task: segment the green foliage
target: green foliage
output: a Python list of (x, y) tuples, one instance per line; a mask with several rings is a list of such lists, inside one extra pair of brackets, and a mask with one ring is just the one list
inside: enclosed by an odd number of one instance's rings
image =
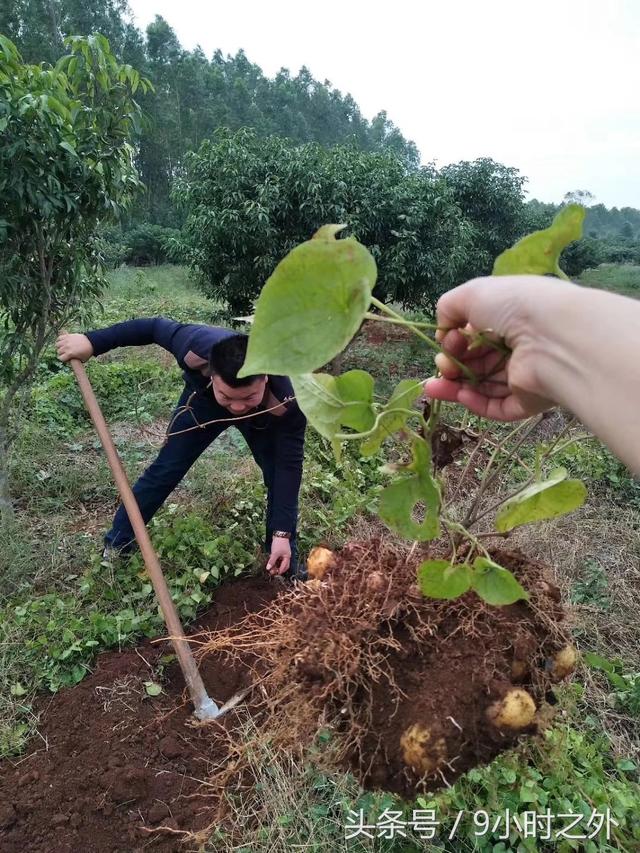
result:
[[(28, 597), (5, 605), (1, 629), (8, 634), (19, 632), (21, 641), (19, 681), (29, 690), (45, 687), (52, 691), (82, 680), (98, 650), (124, 645), (142, 636), (155, 636), (164, 631), (164, 624), (140, 554), (119, 562), (116, 573), (96, 555), (86, 571), (75, 578), (75, 588), (67, 592), (52, 592)], [(257, 542), (261, 541), (263, 509), (258, 493), (239, 498), (226, 511), (218, 512), (214, 521), (171, 505), (151, 522), (151, 539), (161, 559), (171, 595), (182, 620), (193, 620), (198, 609), (211, 602), (216, 587), (223, 578), (237, 576), (255, 564)]]
[(609, 699), (609, 703), (620, 712), (640, 719), (640, 673), (625, 673), (625, 663), (619, 659), (609, 660), (595, 653), (587, 652), (584, 656), (585, 663), (594, 669), (604, 673), (614, 690)]
[(466, 266), (461, 275), (461, 280), (480, 275), (488, 275), (491, 271), (493, 260), (516, 241), (528, 229), (525, 220), (524, 196), (523, 187), (526, 179), (515, 169), (507, 167), (488, 158), (482, 158), (472, 162), (464, 161), (444, 167), (441, 174), (453, 191), (455, 199), (471, 226), (471, 246)]
[(419, 588), (425, 596), (434, 598), (443, 599), (457, 598), (470, 589), (472, 581), (472, 568), (467, 564), (452, 564), (447, 560), (438, 560), (432, 559), (424, 562), (419, 566), (417, 574)]
[(380, 449), (384, 440), (402, 429), (410, 416), (410, 412), (416, 401), (422, 395), (422, 385), (414, 380), (404, 379), (397, 385), (386, 404), (380, 411), (374, 431), (361, 445), (362, 456), (369, 456), (377, 453)]
[[(170, 371), (157, 362), (104, 362), (92, 361), (87, 364), (87, 371), (106, 420), (137, 420), (147, 422), (160, 412), (167, 412), (176, 399), (180, 389), (179, 375)], [(90, 427), (91, 421), (73, 374), (65, 370), (33, 388), (31, 395), (33, 422), (62, 437), (72, 437), (80, 429)]]
[(574, 582), (570, 595), (570, 599), (573, 604), (585, 604), (599, 609), (606, 610), (610, 608), (609, 586), (607, 574), (596, 560), (588, 558), (583, 565), (580, 579)]
[(179, 230), (149, 223), (141, 223), (123, 234), (123, 240), (126, 245), (125, 261), (135, 266), (156, 265), (179, 260)]
[[(184, 267), (164, 265), (159, 267), (134, 269), (127, 266), (111, 273), (111, 285), (106, 302), (94, 311), (91, 321), (95, 326), (102, 326), (139, 316), (164, 316), (186, 323), (194, 322), (215, 325), (223, 325), (223, 314), (219, 305), (206, 298), (197, 291)], [(126, 352), (126, 359), (136, 359), (136, 350)], [(116, 352), (110, 357), (119, 357)]]
[(474, 559), (473, 566), (466, 563), (458, 564), (445, 560), (428, 560), (422, 563), (418, 569), (418, 585), (425, 596), (441, 599), (455, 598), (472, 589), (486, 602), (495, 606), (504, 606), (522, 599), (528, 599), (528, 594), (511, 573), (487, 557), (479, 556)]
[(431, 169), (409, 170), (402, 161), (391, 153), (365, 153), (354, 147), (338, 146), (327, 150), (314, 143), (298, 146), (278, 138), (261, 139), (256, 133), (245, 129), (234, 133), (221, 130), (185, 160), (186, 172), (176, 183), (175, 197), (188, 213), (184, 228), (186, 257), (199, 276), (205, 294), (227, 301), (235, 314), (246, 314), (264, 282), (287, 252), (311, 236), (323, 221), (344, 222), (361, 243), (369, 248), (380, 272), (375, 296), (412, 305), (433, 307), (439, 294), (460, 281), (470, 242), (470, 228), (454, 199), (451, 188)]
[(569, 244), (581, 237), (585, 211), (580, 205), (573, 204), (561, 209), (554, 219), (552, 225), (545, 229), (528, 235), (517, 242), (515, 246), (503, 252), (495, 261), (493, 268), (493, 275), (551, 274), (563, 278), (568, 278), (559, 265), (560, 254)]
[[(281, 263), (260, 293), (246, 359), (238, 375), (245, 376), (271, 372), (291, 375), (299, 406), (317, 431), (331, 442), (338, 459), (341, 441), (351, 439), (364, 440), (363, 454), (378, 451), (384, 439), (394, 431), (404, 431), (408, 419), (418, 413), (399, 404), (412, 404), (418, 395), (411, 379), (400, 384), (382, 411), (373, 400), (373, 378), (362, 370), (353, 370), (336, 377), (325, 373), (307, 373), (337, 355), (348, 344), (365, 317), (375, 321), (377, 316), (367, 312), (370, 303), (388, 316), (383, 319), (407, 328), (436, 350), (440, 346), (421, 331), (434, 324), (409, 322), (372, 295), (375, 267), (367, 250), (354, 239), (338, 241), (334, 237), (344, 226), (327, 224), (316, 233), (315, 238), (293, 249)], [(429, 541), (440, 535), (441, 490), (432, 470), (431, 445), (440, 410), (435, 404), (427, 421), (421, 416), (421, 434), (407, 431), (413, 457), (411, 463), (386, 466), (386, 470), (400, 472), (393, 482), (382, 490), (378, 510), (381, 519), (400, 536), (418, 541)], [(431, 589), (436, 597), (456, 597), (471, 587), (488, 603), (501, 606), (529, 596), (510, 571), (493, 562), (486, 553), (474, 560), (473, 571), (428, 560), (420, 569), (419, 582), (423, 590)], [(503, 505), (496, 519), (497, 532), (507, 532), (520, 525), (568, 513), (585, 502), (586, 489), (580, 481), (568, 480), (566, 469), (556, 469), (545, 482), (540, 478), (540, 457), (536, 457), (534, 480)], [(580, 233), (584, 210), (575, 204), (562, 210), (549, 228), (524, 238), (496, 260), (496, 269), (506, 273), (557, 271), (560, 250)], [(476, 552), (484, 550), (462, 525), (449, 518), (444, 510), (446, 528), (467, 538)], [(306, 346), (292, 344), (298, 330)], [(345, 426), (355, 431), (347, 435), (339, 430)]]
[(640, 297), (640, 265), (626, 264), (601, 264), (597, 269), (585, 271), (580, 277), (580, 283), (584, 285), (613, 291), (623, 295), (636, 298)]
[[(460, 778), (452, 788), (432, 796), (418, 797), (418, 807), (434, 809), (442, 822), (437, 838), (446, 853), (462, 853), (473, 850), (483, 853), (568, 853), (573, 849), (590, 853), (613, 853), (620, 850), (632, 853), (640, 843), (640, 828), (635, 816), (640, 805), (640, 791), (633, 762), (615, 762), (607, 739), (601, 732), (591, 729), (580, 731), (569, 724), (561, 724), (545, 732), (544, 742), (537, 746), (533, 743), (518, 750), (505, 753), (485, 768), (475, 768)], [(607, 809), (620, 826), (611, 828), (611, 840), (607, 843), (604, 831), (592, 841), (553, 839), (545, 843), (541, 838), (528, 837), (517, 828), (514, 819), (517, 815), (521, 828), (525, 812), (543, 813), (546, 808), (556, 817), (551, 826), (556, 830), (566, 825), (558, 816), (565, 814), (585, 815), (578, 831), (585, 832), (588, 819), (594, 810), (604, 814)], [(491, 826), (484, 834), (479, 833), (484, 824), (473, 823), (473, 813), (484, 813), (494, 817)], [(505, 816), (508, 809), (511, 816), (511, 831), (506, 842), (500, 838), (505, 829)], [(448, 839), (460, 810), (465, 816), (454, 839)], [(493, 827), (498, 816), (502, 817), (501, 826)]]
[(538, 480), (519, 492), (502, 505), (495, 519), (496, 531), (503, 533), (522, 525), (567, 514), (583, 504), (587, 496), (586, 486), (579, 480), (569, 480), (567, 471), (563, 468), (558, 468), (551, 472), (547, 480)]
[(131, 66), (118, 65), (102, 35), (86, 39), (75, 37), (68, 40), (68, 52), (54, 67), (24, 65), (13, 44), (0, 36), (0, 189), (3, 199), (3, 228), (0, 234), (0, 317), (6, 330), (0, 341), (0, 376), (5, 383), (29, 378), (44, 346), (55, 331), (80, 314), (86, 304), (94, 300), (104, 285), (95, 241), (98, 224), (124, 209), (140, 185), (133, 162), (134, 150), (130, 140), (139, 127), (140, 111), (132, 94), (149, 86)]
[(492, 605), (500, 606), (513, 603), (518, 600), (530, 598), (528, 594), (511, 573), (487, 557), (479, 556), (475, 558), (473, 566), (472, 587), (483, 600)]
[[(429, 443), (416, 435), (412, 439), (412, 462), (402, 468), (402, 474), (383, 490), (380, 498), (379, 515), (387, 525), (405, 538), (426, 541), (436, 538), (440, 532), (439, 512), (441, 495), (440, 488), (431, 471), (431, 449)], [(424, 518), (416, 518), (415, 513), (418, 508), (424, 508)]]
[(592, 488), (606, 491), (617, 502), (623, 505), (629, 505), (640, 508), (640, 480), (632, 475), (626, 466), (605, 447), (599, 440), (594, 438), (588, 441), (575, 442), (567, 446), (554, 456), (554, 462), (566, 468), (574, 475), (590, 482)]
[(247, 376), (263, 373), (286, 374), (292, 364), (296, 365), (295, 374), (305, 374), (319, 368), (344, 349), (358, 329), (369, 306), (376, 277), (376, 265), (370, 253), (354, 239), (336, 240), (335, 233), (343, 226), (331, 226), (329, 232), (321, 228), (312, 239), (295, 248), (280, 262), (262, 290), (256, 309), (245, 363), (238, 375)]
[(294, 377), (293, 384), (297, 402), (317, 431), (326, 438), (333, 440), (339, 432), (341, 424), (360, 432), (368, 431), (373, 425), (375, 416), (373, 406), (373, 379), (366, 371), (354, 370), (336, 377), (326, 374), (307, 374)]
[[(586, 270), (593, 271), (593, 275), (599, 278), (599, 264), (640, 264), (640, 244), (637, 236), (640, 231), (640, 211), (632, 208), (613, 208), (609, 210), (603, 204), (587, 205), (584, 231), (587, 236), (578, 243), (571, 243), (562, 254), (560, 265), (571, 278), (575, 278)], [(560, 208), (556, 205), (542, 203), (534, 199), (526, 204), (525, 215), (528, 230), (546, 228)], [(566, 195), (565, 200), (580, 202), (580, 192)]]

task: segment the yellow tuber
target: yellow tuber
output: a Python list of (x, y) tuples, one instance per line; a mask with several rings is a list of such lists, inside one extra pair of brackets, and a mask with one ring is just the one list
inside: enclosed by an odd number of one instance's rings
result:
[(575, 647), (567, 645), (555, 654), (548, 663), (551, 675), (554, 680), (560, 680), (568, 676), (575, 670), (578, 656)]
[(400, 739), (400, 744), (404, 761), (416, 772), (422, 775), (427, 775), (436, 771), (446, 760), (447, 753), (445, 739), (441, 737), (434, 737), (429, 729), (416, 724), (406, 729)]
[(515, 731), (527, 728), (533, 722), (536, 712), (536, 705), (528, 692), (520, 688), (513, 688), (506, 693), (503, 698), (490, 705), (486, 712), (488, 720), (499, 729), (506, 728)]
[(335, 555), (331, 550), (321, 546), (315, 546), (310, 553), (307, 562), (307, 570), (310, 577), (316, 579), (322, 579), (327, 572), (335, 565)]

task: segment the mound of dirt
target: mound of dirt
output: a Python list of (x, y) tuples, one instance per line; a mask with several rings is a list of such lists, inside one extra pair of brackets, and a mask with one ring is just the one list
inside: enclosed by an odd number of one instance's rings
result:
[[(0, 763), (0, 850), (4, 853), (133, 853), (144, 850), (171, 851), (190, 849), (183, 845), (188, 833), (211, 823), (211, 803), (202, 784), (214, 766), (228, 757), (228, 728), (234, 724), (232, 715), (205, 727), (194, 723), (190, 708), (183, 695), (184, 683), (175, 663), (170, 665), (160, 680), (157, 667), (171, 650), (168, 644), (145, 644), (137, 649), (101, 654), (94, 672), (81, 683), (41, 702), (42, 721), (25, 757)], [(248, 612), (259, 610), (283, 588), (281, 583), (262, 578), (247, 578), (221, 587), (213, 608), (200, 620), (202, 630), (216, 630), (241, 621)], [(216, 701), (223, 703), (247, 683), (247, 669), (211, 657), (200, 666), (204, 682)], [(164, 693), (157, 697), (148, 696), (143, 682), (162, 680)]]
[(553, 657), (569, 643), (558, 589), (545, 577), (544, 566), (530, 563), (517, 553), (494, 551), (494, 560), (512, 571), (530, 593), (530, 600), (503, 607), (490, 607), (471, 592), (451, 602), (423, 598), (415, 582), (418, 557), (411, 559), (380, 542), (355, 542), (336, 555), (329, 572), (245, 619), (243, 623), (209, 637), (204, 653), (230, 655), (245, 663), (250, 652), (254, 657), (255, 677), (261, 678), (263, 724), (278, 733), (283, 749), (307, 744), (321, 724), (333, 731), (333, 750), (339, 761), (354, 771), (365, 787), (394, 791), (406, 796), (449, 784), (470, 767), (487, 762), (524, 734), (532, 734), (548, 723), (549, 709), (544, 703), (554, 680)]
[[(365, 787), (395, 791), (406, 796), (451, 783), (468, 768), (486, 762), (524, 735), (537, 732), (547, 718), (543, 702), (558, 674), (551, 661), (568, 642), (558, 590), (545, 576), (544, 568), (510, 552), (493, 552), (494, 559), (512, 570), (531, 594), (530, 601), (499, 608), (488, 606), (470, 592), (454, 602), (424, 599), (414, 582), (419, 558), (379, 541), (351, 543), (328, 562), (325, 577), (292, 587), (264, 578), (246, 578), (220, 588), (216, 602), (192, 637), (205, 685), (219, 704), (246, 686), (253, 685), (240, 714), (235, 710), (205, 727), (194, 722), (175, 663), (159, 672), (170, 646), (148, 642), (137, 649), (102, 654), (91, 677), (41, 703), (39, 732), (26, 756), (0, 764), (0, 849), (5, 853), (78, 853), (136, 853), (143, 850), (173, 851), (198, 849), (194, 834), (224, 817), (224, 794), (251, 785), (248, 756), (253, 745), (237, 735), (246, 713), (273, 748), (301, 754), (321, 729), (331, 734), (325, 750), (327, 762), (353, 770)], [(148, 681), (162, 681), (163, 694), (151, 698), (144, 689)], [(512, 714), (521, 716), (518, 728), (509, 725)]]

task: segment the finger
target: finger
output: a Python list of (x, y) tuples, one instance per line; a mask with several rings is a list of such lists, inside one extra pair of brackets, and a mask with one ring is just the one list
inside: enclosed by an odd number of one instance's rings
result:
[(462, 402), (460, 395), (463, 390), (468, 390), (488, 399), (502, 399), (513, 394), (504, 378), (487, 379), (475, 385), (467, 382), (456, 381), (446, 378), (439, 377), (426, 380), (424, 387), (425, 393), (432, 398), (450, 402)]
[(437, 316), (437, 323), (439, 327), (447, 329), (455, 329), (464, 328), (470, 320), (471, 300), (472, 298), (468, 282), (449, 291), (441, 296), (438, 301), (436, 310)]
[(280, 560), (280, 564), (276, 571), (277, 574), (280, 575), (284, 574), (288, 570), (290, 563), (290, 557), (283, 556)]
[(457, 401), (479, 416), (503, 422), (508, 422), (525, 419), (533, 413), (524, 408), (520, 400), (513, 395), (501, 398), (489, 397), (469, 388), (462, 387), (459, 391)]

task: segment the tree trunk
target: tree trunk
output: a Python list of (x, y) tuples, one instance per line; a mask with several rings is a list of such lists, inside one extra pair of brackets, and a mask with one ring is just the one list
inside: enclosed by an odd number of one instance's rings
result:
[(14, 515), (9, 486), (8, 455), (8, 449), (7, 422), (11, 401), (7, 401), (6, 396), (2, 401), (0, 413), (0, 523), (3, 525), (13, 520)]

